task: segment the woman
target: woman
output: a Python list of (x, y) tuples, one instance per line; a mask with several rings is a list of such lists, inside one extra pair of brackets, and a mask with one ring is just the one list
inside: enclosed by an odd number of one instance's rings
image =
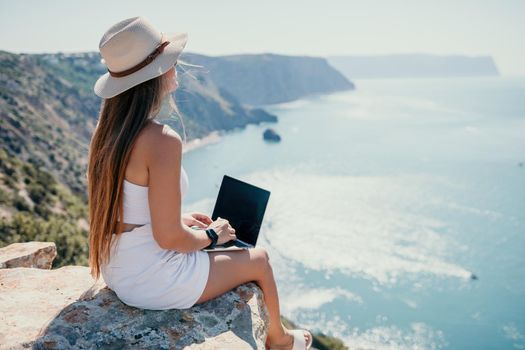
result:
[(155, 120), (164, 99), (178, 87), (175, 65), (187, 41), (186, 33), (165, 34), (158, 31), (142, 17), (134, 17), (115, 23), (103, 36), (99, 44), (100, 52), (108, 71), (97, 80), (94, 90), (97, 95), (104, 98), (97, 125), (90, 144), (88, 170), (88, 181), (90, 224), (90, 264), (93, 277), (98, 279), (101, 273), (107, 285), (128, 305), (148, 309), (187, 308), (214, 298), (243, 283), (255, 281), (262, 289), (270, 320), (266, 344), (271, 349), (309, 349), (312, 342), (311, 333), (305, 330), (288, 330), (281, 323), (277, 289), (267, 251), (263, 248), (226, 252), (206, 252), (201, 250), (212, 242), (204, 230), (196, 230), (189, 227), (212, 228), (218, 235), (218, 245), (236, 238), (235, 229), (223, 218), (213, 221), (202, 213), (181, 214), (181, 201), (188, 187), (188, 179), (181, 162), (183, 141), (175, 131)]

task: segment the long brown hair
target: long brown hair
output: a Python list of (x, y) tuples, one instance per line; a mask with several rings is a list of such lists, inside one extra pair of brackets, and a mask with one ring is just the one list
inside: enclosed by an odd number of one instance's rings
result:
[(88, 201), (90, 225), (89, 234), (89, 263), (91, 270), (91, 275), (98, 280), (100, 276), (101, 266), (109, 261), (112, 236), (114, 232), (118, 238), (123, 230), (123, 183), (126, 167), (134, 144), (142, 128), (159, 113), (166, 95), (171, 100), (170, 105), (174, 105), (171, 94), (167, 92), (168, 87), (167, 74), (163, 74), (157, 77), (144, 82), (114, 97), (103, 100), (97, 124), (90, 145), (87, 170), (88, 194)]

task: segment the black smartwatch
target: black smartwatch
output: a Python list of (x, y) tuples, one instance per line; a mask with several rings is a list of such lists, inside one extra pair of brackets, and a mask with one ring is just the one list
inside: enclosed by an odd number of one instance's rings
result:
[(211, 240), (212, 242), (206, 247), (203, 249), (208, 249), (212, 248), (216, 245), (218, 240), (218, 236), (214, 229), (213, 229), (210, 228), (205, 230), (206, 233)]

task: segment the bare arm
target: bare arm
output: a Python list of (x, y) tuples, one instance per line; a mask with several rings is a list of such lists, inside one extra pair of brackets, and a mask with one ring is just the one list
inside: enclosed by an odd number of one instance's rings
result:
[(153, 235), (159, 246), (164, 249), (175, 250), (182, 253), (186, 253), (199, 250), (209, 245), (211, 241), (203, 230), (194, 230), (183, 224), (181, 217), (181, 194), (180, 185), (182, 150), (182, 142), (179, 135), (167, 126), (163, 126), (161, 134), (156, 129), (148, 141), (148, 150), (146, 159), (149, 175), (149, 190), (148, 197)]

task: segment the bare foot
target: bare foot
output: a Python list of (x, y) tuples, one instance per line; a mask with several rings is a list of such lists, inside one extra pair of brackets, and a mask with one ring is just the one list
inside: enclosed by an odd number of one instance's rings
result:
[[(292, 334), (290, 333), (288, 329), (285, 328), (285, 334), (281, 338), (274, 341), (269, 342), (267, 341), (266, 345), (266, 349), (269, 350), (291, 350), (293, 347), (294, 338)], [(303, 331), (305, 342), (306, 345), (310, 342), (310, 335), (307, 331)]]

